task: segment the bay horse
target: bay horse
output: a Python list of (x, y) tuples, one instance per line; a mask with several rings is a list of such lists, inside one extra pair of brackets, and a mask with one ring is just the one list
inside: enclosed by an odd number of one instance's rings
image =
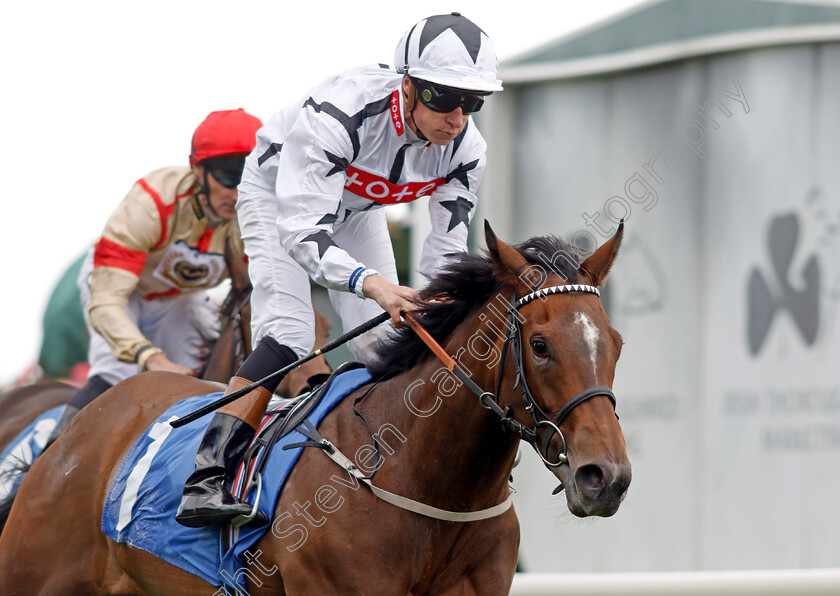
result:
[[(611, 326), (597, 294), (616, 258), (624, 226), (578, 266), (569, 245), (555, 237), (538, 237), (514, 247), (499, 240), (485, 222), (488, 256), (457, 254), (422, 292), (414, 317), (469, 376), (467, 381), (454, 375), (406, 326), (380, 345), (378, 362), (369, 369), (374, 381), (355, 390), (325, 417), (317, 431), (355, 462), (376, 487), (457, 517), (491, 509), (499, 513), (477, 521), (453, 521), (419, 514), (385, 502), (326, 457), (323, 450), (305, 448), (277, 500), (270, 528), (251, 549), (243, 572), (248, 594), (314, 594), (501, 595), (509, 592), (517, 562), (520, 529), (514, 509), (502, 505), (510, 499), (509, 479), (522, 436), (532, 443), (564, 489), (568, 508), (576, 516), (611, 516), (618, 510), (630, 483), (631, 471), (611, 389), (623, 339)], [(217, 387), (197, 379), (164, 373), (146, 373), (129, 378), (101, 396), (97, 416), (86, 408), (66, 431), (68, 442), (58, 441), (33, 467), (23, 484), (5, 530), (0, 537), (0, 592), (7, 595), (106, 594), (171, 596), (226, 593), (203, 580), (140, 549), (111, 541), (99, 530), (104, 502), (114, 475), (132, 445), (167, 408), (185, 397), (210, 393)]]

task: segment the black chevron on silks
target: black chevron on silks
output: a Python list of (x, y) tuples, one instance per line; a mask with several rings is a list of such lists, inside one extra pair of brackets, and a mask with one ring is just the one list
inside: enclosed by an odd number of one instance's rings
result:
[(404, 164), (406, 150), (411, 146), (408, 142), (399, 149), (395, 157), (389, 176), (389, 181), (393, 184), (397, 184), (401, 175)]
[(329, 102), (318, 103), (310, 96), (305, 102), (303, 106), (304, 108), (309, 107), (313, 108), (318, 113), (322, 112), (331, 116), (340, 122), (346, 121), (350, 116), (338, 108), (333, 104)]
[(461, 41), (474, 63), (477, 59), (481, 45), (481, 29), (463, 17), (456, 16), (451, 15), (437, 15), (428, 18), (423, 28), (419, 42), (419, 55), (421, 55), (426, 47), (443, 32), (450, 29)]
[(439, 204), (451, 213), (451, 217), (448, 226), (447, 232), (452, 230), (458, 225), (462, 223), (468, 228), (469, 220), (469, 214), (474, 205), (467, 199), (459, 196), (454, 200), (444, 201)]
[(345, 172), (349, 166), (350, 162), (345, 158), (341, 156), (335, 155), (325, 150), (324, 152), (329, 162), (333, 164), (333, 168), (326, 174), (326, 178), (337, 173)]
[(354, 158), (357, 154), (359, 145), (358, 135), (355, 128), (349, 129), (346, 123), (352, 118), (333, 104), (328, 102), (318, 103), (310, 96), (304, 103), (303, 108), (310, 107), (317, 113), (322, 112), (332, 117), (344, 126), (350, 136), (351, 142), (354, 148)]
[(304, 242), (313, 242), (317, 244), (318, 248), (319, 257), (322, 258), (329, 247), (337, 247), (328, 233), (323, 229), (308, 236), (301, 241)]
[(316, 225), (332, 224), (337, 220), (338, 216), (335, 214), (325, 214), (317, 223)]
[(266, 161), (276, 154), (280, 153), (282, 149), (282, 143), (271, 143), (267, 150), (258, 158), (258, 165), (260, 166)]
[(452, 145), (452, 156), (454, 157), (458, 150), (465, 137), (467, 129), (470, 127), (471, 122), (472, 121), (468, 119), (466, 124), (460, 134), (453, 140)]
[(353, 149), (353, 159), (357, 158), (360, 148), (360, 143), (358, 130), (367, 118), (377, 115), (389, 110), (390, 104), (390, 95), (366, 105), (355, 115), (348, 115), (331, 103), (327, 102), (319, 104), (311, 97), (306, 100), (303, 107), (310, 107), (319, 113), (322, 112), (336, 119), (346, 130), (350, 139)]
[(453, 179), (459, 180), (467, 190), (470, 190), (468, 174), (469, 172), (477, 167), (479, 160), (475, 160), (466, 164), (460, 163), (457, 168), (448, 174), (445, 178), (447, 182), (451, 181)]
[(350, 137), (353, 148), (353, 160), (357, 158), (360, 148), (360, 144), (358, 130), (364, 123), (366, 119), (380, 114), (389, 110), (390, 104), (390, 96), (386, 97), (366, 105), (357, 113), (340, 122), (344, 127)]

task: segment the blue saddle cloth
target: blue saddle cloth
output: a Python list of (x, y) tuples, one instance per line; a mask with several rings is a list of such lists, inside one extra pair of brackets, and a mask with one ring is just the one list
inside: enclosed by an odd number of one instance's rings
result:
[(21, 465), (27, 466), (32, 464), (41, 453), (65, 406), (60, 405), (41, 414), (15, 437), (0, 454), (0, 501), (16, 494), (25, 474), (18, 470)]
[[(179, 428), (173, 428), (169, 423), (219, 398), (221, 393), (213, 394), (191, 397), (174, 405), (156, 420), (131, 449), (121, 466), (106, 500), (101, 523), (102, 531), (114, 540), (146, 551), (217, 586), (243, 590), (244, 553), (271, 528), (271, 523), (261, 527), (244, 526), (240, 531), (238, 540), (224, 553), (221, 527), (185, 528), (174, 520), (185, 480), (193, 472), (195, 454), (206, 427), (211, 418), (210, 414)], [(282, 446), (308, 440), (300, 432), (293, 431), (281, 439), (268, 456), (263, 478), (263, 493), (258, 507), (270, 518), (283, 485), (302, 452), (303, 447), (283, 451)], [(357, 368), (344, 373), (335, 378), (323, 399), (307, 418), (315, 426), (348, 394), (372, 379), (365, 368)], [(253, 490), (247, 501), (252, 503), (255, 495)]]

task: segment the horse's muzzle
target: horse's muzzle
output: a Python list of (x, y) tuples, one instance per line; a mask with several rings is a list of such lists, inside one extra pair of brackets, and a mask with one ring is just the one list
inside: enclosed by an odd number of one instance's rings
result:
[(597, 516), (608, 517), (613, 515), (618, 509), (625, 496), (630, 483), (632, 474), (629, 463), (617, 463), (606, 461), (581, 465), (574, 469), (572, 490), (567, 491), (570, 510), (577, 516)]

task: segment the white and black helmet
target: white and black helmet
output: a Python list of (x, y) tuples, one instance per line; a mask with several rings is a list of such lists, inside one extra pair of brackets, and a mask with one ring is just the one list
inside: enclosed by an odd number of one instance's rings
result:
[(457, 12), (445, 15), (437, 15), (423, 19), (403, 35), (395, 51), (395, 65), (398, 72), (408, 74), (412, 77), (447, 87), (484, 93), (503, 90), (502, 81), (497, 78), (498, 61), (493, 43), (485, 33), (471, 21)]

